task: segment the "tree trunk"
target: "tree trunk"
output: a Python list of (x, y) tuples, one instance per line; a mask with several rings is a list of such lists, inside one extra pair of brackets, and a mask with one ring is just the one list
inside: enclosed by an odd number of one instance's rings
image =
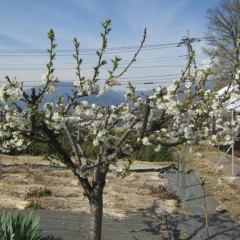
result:
[(96, 194), (96, 196), (90, 200), (90, 232), (89, 230), (90, 238), (88, 239), (93, 240), (101, 240), (102, 226), (103, 208), (103, 197), (102, 193), (98, 193), (100, 194)]

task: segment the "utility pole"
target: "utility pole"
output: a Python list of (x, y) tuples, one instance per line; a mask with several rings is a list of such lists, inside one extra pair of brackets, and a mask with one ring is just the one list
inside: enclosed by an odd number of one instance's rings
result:
[[(183, 39), (182, 37), (181, 42), (177, 45), (178, 47), (183, 46), (183, 45), (187, 47), (188, 59), (188, 61), (191, 57), (191, 56), (193, 53), (192, 43), (196, 42), (200, 42), (201, 40), (198, 38), (190, 38), (189, 34), (189, 30), (187, 30), (187, 36), (183, 36)], [(189, 79), (190, 77), (191, 72), (191, 68), (189, 65), (189, 70), (188, 75), (189, 73)], [(196, 70), (197, 66), (196, 68), (196, 62), (194, 58), (193, 65), (194, 63), (194, 67)]]

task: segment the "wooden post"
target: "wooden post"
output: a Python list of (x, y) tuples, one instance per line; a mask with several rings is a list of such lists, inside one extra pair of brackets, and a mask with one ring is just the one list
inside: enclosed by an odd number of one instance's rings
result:
[(207, 233), (207, 239), (210, 239), (210, 234), (208, 220), (208, 211), (206, 198), (205, 185), (205, 180), (202, 178), (200, 178), (200, 180), (203, 192), (204, 208), (205, 221), (205, 225)]

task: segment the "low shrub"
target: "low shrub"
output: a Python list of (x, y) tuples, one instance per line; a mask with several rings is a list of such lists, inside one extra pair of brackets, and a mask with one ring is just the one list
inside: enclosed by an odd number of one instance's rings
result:
[[(138, 160), (154, 162), (168, 161), (172, 160), (173, 156), (173, 152), (172, 148), (166, 147), (162, 147), (159, 152), (155, 151), (156, 146), (142, 146), (140, 150), (137, 151), (131, 155), (132, 158)], [(42, 143), (32, 142), (27, 148), (27, 149), (22, 152), (22, 154), (33, 155), (31, 156), (42, 155), (49, 155), (54, 154), (54, 150), (50, 148), (50, 145), (46, 143)], [(89, 136), (89, 138), (80, 140), (82, 141), (81, 143), (83, 150), (89, 158), (91, 158), (95, 157), (98, 151), (98, 146), (94, 146), (93, 143), (93, 136)], [(59, 136), (59, 140), (61, 144), (68, 154), (72, 155), (72, 148), (69, 141), (66, 136), (67, 135), (62, 134)], [(136, 137), (133, 133), (132, 135), (127, 143), (131, 144), (131, 143), (136, 141)], [(121, 134), (121, 131), (115, 133), (116, 135)]]
[(141, 149), (135, 152), (131, 155), (131, 157), (137, 160), (153, 162), (156, 162), (169, 161), (173, 160), (174, 154), (173, 155), (173, 150), (172, 148), (162, 147), (159, 152), (156, 152), (155, 149), (157, 147), (153, 146), (142, 146)]
[(52, 194), (51, 190), (46, 188), (46, 186), (44, 189), (40, 189), (38, 193), (38, 196), (41, 197), (51, 196)]
[(27, 192), (26, 196), (27, 200), (29, 198), (37, 197), (36, 198), (42, 197), (51, 196), (52, 194), (51, 190), (45, 187), (45, 188), (34, 189), (29, 191), (30, 192)]

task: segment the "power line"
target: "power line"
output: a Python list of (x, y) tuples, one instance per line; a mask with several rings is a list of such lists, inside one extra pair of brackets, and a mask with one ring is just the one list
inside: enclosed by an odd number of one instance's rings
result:
[[(160, 75), (154, 75), (136, 76), (124, 77), (120, 79), (120, 82), (126, 83), (130, 81), (140, 83), (147, 82), (149, 78), (150, 79), (157, 78), (154, 82), (157, 80), (159, 80), (158, 81), (162, 79), (167, 80), (173, 80), (175, 76), (176, 77), (179, 77), (179, 74), (164, 74)], [(60, 82), (67, 83), (72, 83), (77, 79), (59, 79)], [(36, 82), (31, 80), (25, 80), (24, 83), (28, 83), (37, 84), (35, 83), (40, 82), (40, 80)], [(99, 78), (98, 82), (103, 82), (107, 79), (105, 78)], [(0, 81), (0, 83), (2, 82), (4, 81)], [(152, 79), (151, 82), (153, 81)], [(132, 80), (133, 79), (135, 80)]]
[[(34, 56), (32, 55), (40, 56), (38, 55), (43, 56), (48, 55), (46, 50), (42, 49), (0, 49), (0, 56), (29, 56), (27, 55)], [(151, 50), (156, 50), (168, 48), (173, 48), (178, 46), (180, 44), (177, 42), (172, 42), (168, 43), (164, 43), (154, 44), (144, 45), (142, 51)], [(139, 46), (125, 46), (123, 47), (110, 47), (106, 49), (106, 54), (110, 53), (127, 52), (131, 52), (137, 50)], [(55, 52), (61, 56), (70, 56), (74, 52), (74, 48), (72, 49), (56, 49)], [(95, 54), (97, 48), (80, 48), (80, 53), (84, 53), (84, 55), (90, 55)], [(209, 38), (205, 37), (200, 37), (202, 38), (191, 38), (190, 41), (197, 40), (195, 39), (202, 40), (206, 40)], [(182, 41), (187, 41), (187, 37), (185, 37), (185, 40), (183, 37)]]
[[(155, 62), (166, 61), (173, 61), (180, 60), (186, 57), (186, 55), (174, 56), (169, 56), (140, 59), (130, 68), (135, 69), (146, 69), (179, 68), (183, 68), (185, 65), (177, 64), (151, 64)], [(121, 85), (127, 84), (129, 80), (136, 85), (142, 84), (154, 84), (169, 83), (175, 77), (179, 77), (180, 74), (171, 73), (162, 75), (161, 74), (140, 76), (125, 77), (121, 78)], [(48, 56), (46, 50), (28, 50), (24, 49), (20, 50), (0, 50), (0, 57), (8, 57), (8, 59), (19, 57), (42, 57)], [(46, 71), (45, 64), (41, 67), (36, 67), (41, 64), (28, 63), (22, 63), (12, 64), (12, 59), (10, 64), (6, 64), (6, 59), (4, 59), (4, 63), (0, 64), (0, 71)], [(162, 50), (168, 48), (173, 48), (178, 47), (178, 43), (164, 43), (158, 44), (145, 45), (142, 51), (153, 51)], [(118, 53), (119, 54), (131, 52), (135, 52), (138, 46), (127, 46), (123, 47), (118, 47), (108, 48), (105, 53), (108, 54)], [(76, 69), (75, 68), (72, 63), (59, 63), (54, 65), (56, 71), (63, 71)], [(56, 55), (65, 57), (72, 56), (74, 50), (68, 49), (60, 49), (56, 51)], [(80, 49), (80, 54), (87, 55), (96, 55), (96, 49), (84, 48), (86, 49)], [(85, 70), (92, 69), (92, 67), (85, 65), (85, 61), (80, 69)], [(35, 81), (28, 80), (23, 82), (25, 82), (35, 86)], [(127, 60), (119, 62), (122, 64), (118, 69), (122, 69), (125, 67), (122, 67), (123, 63), (128, 61)], [(106, 66), (102, 67), (103, 70), (110, 68)], [(99, 79), (100, 83), (106, 79)]]
[[(34, 49), (31, 50), (27, 49), (18, 49), (20, 50), (14, 49), (16, 50), (10, 49), (0, 49), (0, 54), (1, 52), (6, 53), (44, 53), (46, 52), (46, 50)], [(177, 43), (170, 43), (154, 44), (144, 45), (144, 48), (150, 48), (175, 46), (179, 43), (175, 42)], [(115, 47), (109, 47), (105, 50), (113, 51), (111, 50), (127, 50), (131, 49), (132, 50), (137, 49), (140, 47), (136, 45), (136, 46)], [(80, 49), (80, 52), (95, 52), (97, 48), (82, 48), (84, 49)], [(56, 52), (70, 52), (74, 51), (74, 49), (56, 49)]]
[[(185, 58), (188, 56), (186, 55), (176, 55), (174, 56), (156, 57), (149, 58), (145, 58), (137, 59), (136, 63), (141, 63), (145, 62), (149, 63), (160, 62), (175, 61), (179, 61), (183, 59), (181, 58)], [(0, 63), (0, 66), (38, 66), (41, 64), (45, 66), (46, 65), (45, 62), (41, 63), (27, 63), (29, 62), (23, 63), (13, 63), (12, 59), (10, 63)], [(69, 63), (71, 62), (64, 62), (60, 63), (56, 62), (54, 65), (55, 67), (65, 65), (71, 65), (71, 66), (76, 63), (75, 62)], [(84, 61), (81, 66), (97, 64), (93, 61)], [(120, 64), (128, 63), (128, 61), (126, 60), (121, 60)], [(203, 54), (198, 54), (198, 56), (205, 55)], [(73, 59), (72, 59), (73, 61), (75, 60)]]
[[(184, 65), (155, 65), (153, 66), (132, 66), (131, 69), (143, 69), (160, 68), (167, 68), (180, 67), (184, 67)], [(43, 67), (40, 68), (0, 68), (0, 70), (4, 70), (5, 71), (9, 70), (26, 71), (41, 71), (46, 69)], [(76, 67), (66, 67), (56, 68), (55, 66), (55, 70), (69, 70), (76, 69)], [(83, 67), (82, 70), (93, 69), (93, 67)], [(120, 69), (124, 69), (125, 67), (121, 66), (117, 68)], [(100, 69), (109, 69), (109, 67), (103, 67)]]
[[(30, 55), (31, 56), (35, 55), (36, 56), (43, 56), (48, 55), (46, 50), (29, 50), (25, 49), (21, 50), (12, 50), (10, 49), (6, 50), (0, 49), (0, 56), (26, 56)], [(125, 47), (121, 47), (107, 48), (105, 52), (106, 54), (124, 52), (130, 52), (135, 51), (137, 50), (139, 46), (129, 46)], [(145, 45), (142, 50), (142, 51), (153, 50), (168, 48), (175, 47), (177, 46), (177, 43), (168, 43), (164, 44), (159, 44)], [(57, 55), (59, 52), (59, 56), (71, 56), (74, 51), (73, 49), (56, 49), (55, 51)], [(89, 55), (96, 54), (96, 49), (80, 49), (80, 53), (84, 53), (84, 55)]]

